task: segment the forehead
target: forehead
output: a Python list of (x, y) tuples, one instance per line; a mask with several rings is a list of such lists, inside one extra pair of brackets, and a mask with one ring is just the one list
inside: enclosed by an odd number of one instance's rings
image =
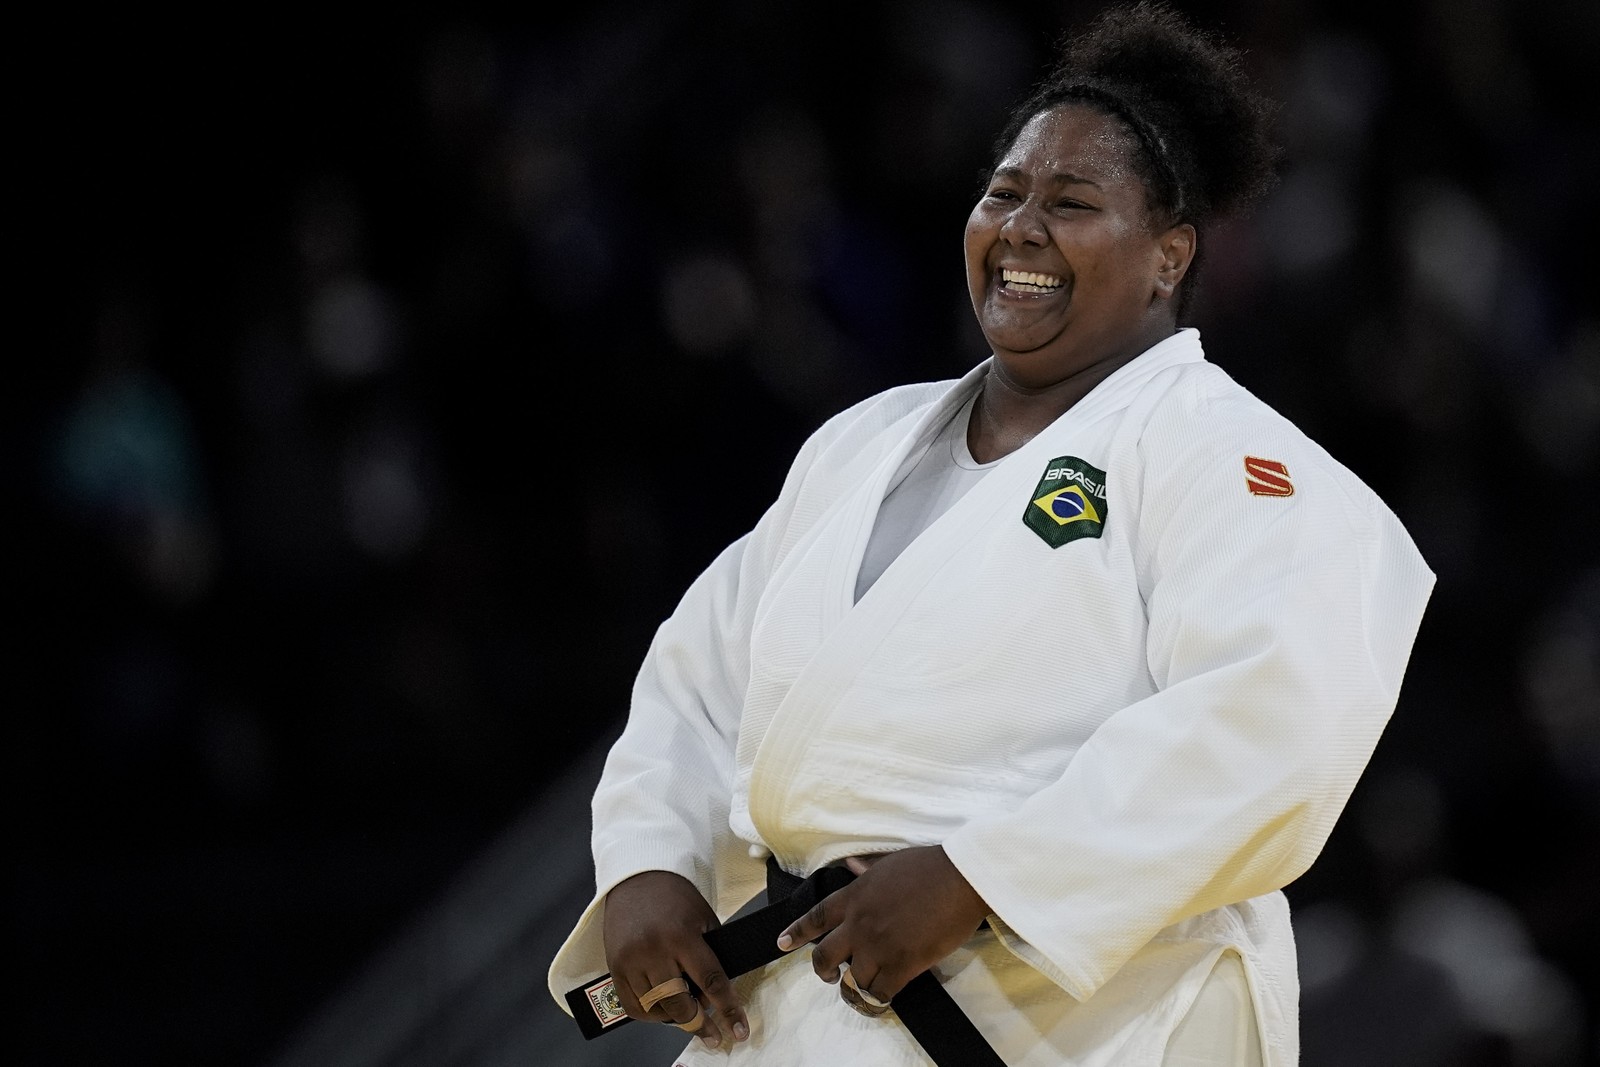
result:
[(1041, 112), (1026, 123), (1000, 162), (1000, 167), (1040, 173), (1065, 171), (1096, 180), (1131, 180), (1137, 178), (1131, 166), (1136, 144), (1133, 134), (1121, 120), (1089, 105), (1066, 104)]

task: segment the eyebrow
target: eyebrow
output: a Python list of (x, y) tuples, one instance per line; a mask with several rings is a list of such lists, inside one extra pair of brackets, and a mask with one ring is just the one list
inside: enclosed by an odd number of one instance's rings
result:
[[(1052, 175), (1052, 180), (1054, 185), (1087, 185), (1099, 190), (1100, 186), (1097, 182), (1078, 175), (1066, 172), (1057, 172)], [(1007, 166), (995, 169), (994, 177), (1021, 181), (1025, 176), (1024, 172), (1021, 167)]]

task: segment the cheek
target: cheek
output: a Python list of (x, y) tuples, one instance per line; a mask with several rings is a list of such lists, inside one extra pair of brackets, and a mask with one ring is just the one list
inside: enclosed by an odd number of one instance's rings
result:
[(1151, 254), (1148, 242), (1132, 233), (1114, 230), (1101, 230), (1093, 233), (1076, 233), (1072, 244), (1068, 258), (1080, 280), (1085, 282), (1092, 281), (1104, 287), (1120, 289), (1145, 285), (1152, 280)]
[(973, 218), (968, 223), (964, 233), (964, 250), (966, 265), (969, 274), (985, 273), (987, 256), (994, 243), (994, 229), (986, 225), (979, 219)]
[(975, 248), (985, 247), (992, 242), (993, 227), (989, 226), (986, 221), (981, 215), (974, 213), (967, 221), (964, 232), (964, 243), (969, 252)]

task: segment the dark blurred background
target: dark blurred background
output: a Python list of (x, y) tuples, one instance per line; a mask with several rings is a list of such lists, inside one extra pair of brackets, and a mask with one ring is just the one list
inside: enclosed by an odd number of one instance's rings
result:
[[(544, 965), (588, 897), (587, 794), (653, 626), (714, 552), (757, 518), (801, 439), (832, 410), (896, 381), (958, 375), (985, 355), (968, 307), (960, 249), (964, 220), (1004, 108), (1042, 71), (1051, 37), (1099, 5), (956, 1), (880, 4), (592, 3), (512, 18), (458, 7), (376, 14), (242, 9), (222, 18), (35, 11), (39, 31), (13, 37), (17, 269), (11, 367), (23, 547), (14, 555), (16, 672), (6, 780), (13, 793), (7, 915), (25, 1064), (666, 1064), (677, 1032), (639, 1025), (587, 1044), (544, 992)], [(1306, 1065), (1569, 1065), (1600, 1059), (1600, 650), (1600, 324), (1595, 299), (1599, 7), (1590, 0), (1410, 0), (1368, 5), (1237, 0), (1183, 5), (1236, 40), (1284, 110), (1285, 180), (1257, 214), (1216, 232), (1196, 317), (1211, 359), (1308, 430), (1391, 503), (1440, 577), (1394, 720), (1322, 860), (1287, 891), (1299, 914)]]

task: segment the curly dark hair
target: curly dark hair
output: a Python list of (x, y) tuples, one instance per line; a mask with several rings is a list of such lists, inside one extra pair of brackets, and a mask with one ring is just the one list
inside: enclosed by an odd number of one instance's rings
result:
[[(1187, 17), (1160, 0), (1139, 0), (1106, 8), (1081, 32), (1064, 34), (1056, 43), (1057, 58), (1048, 73), (1013, 110), (994, 145), (993, 165), (997, 166), (1028, 121), (1039, 113), (1069, 103), (1083, 103), (1121, 120), (1133, 132), (1138, 147), (1133, 164), (1147, 188), (1150, 215), (1158, 226), (1189, 222), (1200, 235), (1211, 220), (1249, 210), (1276, 182), (1280, 154), (1272, 132), (1280, 105), (1257, 91), (1244, 68), (1243, 50), (1194, 25)], [(1199, 272), (1203, 239), (1177, 296), (1177, 314), (1181, 319), (1191, 303)]]

